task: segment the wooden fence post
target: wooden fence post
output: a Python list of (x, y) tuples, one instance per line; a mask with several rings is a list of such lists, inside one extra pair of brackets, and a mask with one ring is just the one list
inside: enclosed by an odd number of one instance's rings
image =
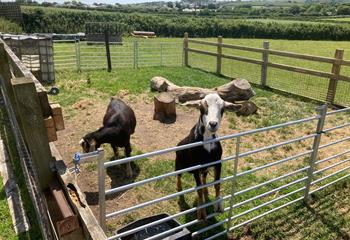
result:
[(44, 126), (43, 114), (41, 108), (40, 102), (37, 94), (34, 82), (30, 78), (24, 77), (12, 79), (12, 84), (15, 97), (17, 103), (15, 107), (19, 116), (19, 124), (22, 130), (23, 136), (30, 153), (38, 174), (39, 179), (39, 183), (42, 189), (48, 187), (48, 183), (51, 181), (54, 174), (51, 168), (52, 159), (47, 132)]
[[(338, 79), (336, 78), (330, 78), (329, 83), (326, 100), (328, 104), (333, 104), (337, 88)], [(340, 74), (341, 66), (342, 65), (341, 60), (343, 59), (344, 51), (343, 49), (336, 49), (335, 53), (335, 57), (336, 61), (334, 63), (332, 67), (332, 73), (336, 75), (338, 75)]]
[(221, 75), (222, 58), (222, 43), (223, 41), (222, 36), (218, 36), (218, 40), (217, 53), (217, 60), (216, 73), (217, 75)]
[(263, 43), (263, 47), (265, 51), (263, 52), (262, 57), (263, 64), (261, 66), (261, 84), (264, 88), (266, 86), (267, 78), (267, 73), (268, 61), (269, 51), (268, 53), (269, 47), (269, 43), (268, 41), (264, 41)]
[(105, 30), (105, 44), (106, 50), (107, 64), (108, 72), (111, 72), (112, 68), (111, 62), (110, 49), (109, 37), (109, 33), (108, 30)]
[(10, 81), (12, 77), (10, 68), (9, 61), (3, 42), (0, 42), (0, 75), (3, 79), (2, 80), (7, 92), (11, 102), (13, 103), (14, 101), (14, 95), (13, 90), (11, 85), (11, 81)]
[(184, 53), (184, 64), (187, 68), (189, 66), (188, 55), (188, 34), (189, 33), (185, 32), (184, 37), (183, 49)]

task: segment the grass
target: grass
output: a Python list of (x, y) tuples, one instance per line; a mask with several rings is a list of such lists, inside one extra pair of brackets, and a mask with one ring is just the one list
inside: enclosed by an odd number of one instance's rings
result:
[[(182, 66), (182, 47), (181, 43), (182, 39), (171, 38), (141, 39), (138, 45), (138, 59), (134, 55), (134, 39), (126, 38), (123, 46), (114, 45), (111, 49), (112, 55), (112, 67), (117, 68), (134, 67), (135, 61), (139, 62), (139, 67), (154, 66)], [(317, 77), (272, 68), (268, 68), (267, 79), (267, 85), (273, 88), (320, 100), (325, 100), (330, 79)], [(334, 57), (335, 49), (345, 49), (344, 59), (350, 59), (350, 43), (343, 41), (311, 41), (289, 40), (269, 40), (270, 44), (270, 49), (328, 57)], [(250, 82), (259, 84), (261, 68), (259, 65), (252, 64), (231, 60), (223, 59), (222, 64), (222, 74), (228, 76), (248, 79)], [(106, 60), (104, 54), (104, 47), (95, 45), (90, 46), (83, 42), (80, 48), (81, 56), (81, 69), (85, 70), (93, 68), (98, 69), (106, 68)], [(56, 68), (61, 69), (65, 68), (76, 69), (75, 49), (74, 44), (60, 43), (55, 43), (55, 50)], [(275, 56), (270, 55), (268, 60), (272, 62), (321, 71), (330, 72), (332, 67), (331, 64), (315, 62)], [(189, 63), (192, 67), (201, 69), (212, 72), (216, 72), (216, 57), (202, 55), (195, 53), (189, 53)], [(339, 82), (335, 98), (335, 102), (341, 105), (350, 105), (350, 96), (348, 92), (350, 89), (349, 83), (343, 82)], [(224, 38), (224, 43), (256, 47), (262, 47), (263, 40), (259, 39), (228, 39)], [(224, 49), (222, 53), (233, 55), (246, 57), (261, 60), (261, 54), (238, 50)], [(216, 52), (216, 47), (194, 44), (191, 43), (189, 47), (198, 49)], [(350, 71), (349, 67), (343, 66), (341, 70), (341, 74), (346, 76), (350, 75)], [(214, 42), (218, 40), (212, 38), (205, 39)], [(159, 42), (164, 42), (161, 48)], [(72, 57), (67, 57), (70, 51)]]
[[(127, 91), (130, 97), (137, 100), (139, 94), (145, 94), (150, 98), (153, 93), (149, 92), (149, 80), (155, 76), (163, 76), (179, 85), (210, 87), (224, 84), (228, 79), (194, 69), (179, 67), (154, 67), (135, 69), (116, 69), (109, 73), (103, 70), (77, 72), (73, 71), (58, 71), (57, 76), (57, 84), (61, 91), (59, 95), (50, 97), (52, 101), (59, 101), (64, 108), (67, 122), (79, 113), (73, 106), (76, 102), (86, 99), (93, 99), (97, 101), (105, 101), (109, 96), (121, 94)], [(346, 221), (350, 216), (345, 205), (338, 204), (332, 207), (337, 200), (348, 201), (347, 195), (349, 186), (339, 184), (332, 189), (315, 194), (316, 200), (309, 206), (297, 204), (287, 208), (278, 213), (274, 213), (244, 228), (238, 228), (232, 234), (233, 238), (248, 237), (263, 239), (339, 239), (341, 232), (350, 233), (350, 228)], [(237, 117), (231, 113), (227, 113), (225, 117), (229, 119), (231, 132), (236, 132), (263, 127), (311, 116), (315, 114), (316, 103), (311, 101), (305, 102), (298, 98), (282, 95), (255, 87), (256, 95), (252, 100), (259, 106), (259, 114), (246, 117)], [(244, 152), (275, 143), (306, 135), (314, 132), (315, 124), (307, 123), (296, 126), (284, 128), (265, 133), (261, 133), (242, 138), (241, 151)], [(172, 177), (139, 187), (134, 188), (127, 191), (128, 198), (119, 200), (117, 206), (113, 206), (114, 211), (121, 203), (123, 208), (140, 203), (176, 192), (174, 184), (176, 179)], [(309, 150), (312, 144), (312, 140), (308, 140), (250, 156), (240, 158), (239, 171), (243, 171)], [(248, 174), (239, 178), (237, 191), (306, 166), (308, 162), (308, 157), (302, 158), (252, 174)], [(137, 219), (154, 214), (158, 214), (165, 211), (171, 214), (177, 213), (179, 209), (176, 198), (168, 201), (164, 201), (115, 219), (108, 222), (108, 228), (110, 232)], [(173, 156), (166, 155), (160, 158), (151, 158), (138, 161), (134, 167), (138, 174), (134, 181), (139, 181), (151, 177), (173, 171)], [(286, 179), (240, 195), (235, 198), (235, 202), (240, 202), (293, 181), (306, 175), (300, 174)], [(253, 207), (303, 187), (300, 183), (261, 199), (253, 201), (234, 210), (235, 214), (241, 213)], [(234, 225), (242, 222), (298, 197), (302, 196), (302, 191), (261, 209), (235, 220)], [(319, 152), (319, 160), (344, 150), (350, 145), (343, 145)], [(326, 127), (344, 123), (349, 116), (345, 115), (327, 120)], [(183, 209), (191, 208), (196, 205), (196, 193), (186, 194), (187, 205), (182, 205)], [(234, 153), (234, 140), (222, 142), (226, 157)], [(194, 182), (191, 175), (183, 174), (183, 189), (193, 188)], [(321, 145), (341, 136), (346, 136), (346, 132), (339, 131), (334, 135), (324, 135)], [(222, 176), (226, 177), (232, 174), (232, 161), (223, 164)], [(231, 193), (231, 182), (224, 182), (222, 186), (222, 197)], [(179, 218), (182, 224), (196, 219), (196, 213), (191, 213)], [(229, 215), (225, 213), (210, 220), (210, 224), (222, 221)], [(201, 238), (212, 235), (223, 230), (222, 226), (218, 227), (201, 236)], [(95, 171), (96, 165), (90, 164), (85, 167), (91, 173)], [(113, 154), (109, 146), (106, 150), (107, 159), (112, 158)], [(195, 232), (205, 224), (199, 224), (189, 229)], [(328, 219), (336, 219), (330, 224), (326, 224), (321, 217)], [(139, 155), (143, 151), (134, 146), (134, 153)], [(114, 168), (106, 172), (110, 174), (119, 170)], [(331, 196), (344, 196), (334, 201)], [(229, 202), (227, 200), (224, 207), (228, 207)], [(214, 196), (212, 187), (210, 196)], [(126, 196), (122, 194), (118, 199)], [(214, 210), (209, 208), (209, 213)], [(314, 219), (312, 223), (308, 219)], [(306, 228), (302, 228), (305, 223)]]
[(339, 17), (334, 18), (329, 18), (321, 19), (325, 21), (336, 22), (346, 22), (346, 23), (350, 22), (350, 18), (348, 17)]
[[(9, 157), (19, 188), (25, 211), (29, 221), (30, 227), (29, 231), (18, 235), (14, 231), (12, 221), (8, 208), (4, 186), (0, 184), (0, 222), (1, 220), (0, 229), (0, 240), (13, 240), (17, 239), (26, 240), (33, 240), (42, 239), (41, 233), (36, 216), (35, 211), (33, 206), (28, 192), (26, 186), (21, 166), (19, 160), (19, 156), (16, 147), (15, 141), (10, 125), (5, 107), (2, 105), (0, 108), (0, 119), (1, 125), (0, 134), (3, 141), (8, 150)], [(2, 184), (2, 178), (0, 181)]]
[(6, 19), (2, 17), (0, 17), (0, 32), (4, 33), (8, 33), (17, 34), (22, 33), (22, 29), (20, 25), (17, 23)]

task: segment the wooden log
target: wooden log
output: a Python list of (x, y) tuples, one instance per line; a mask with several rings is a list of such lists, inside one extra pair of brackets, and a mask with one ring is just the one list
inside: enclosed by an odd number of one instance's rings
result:
[(248, 100), (256, 94), (252, 89), (248, 81), (244, 79), (236, 79), (224, 85), (217, 87), (213, 89), (208, 89), (196, 87), (180, 87), (174, 84), (168, 80), (162, 77), (155, 77), (151, 79), (151, 89), (155, 91), (163, 92), (167, 92), (173, 95), (178, 101), (182, 103), (195, 100), (202, 99), (206, 95), (210, 93), (218, 93), (223, 100), (231, 102), (237, 101)]
[(56, 103), (52, 104), (50, 104), (50, 108), (51, 108), (52, 115), (54, 122), (56, 131), (64, 130), (65, 129), (63, 116), (62, 111), (62, 109), (60, 105)]
[(167, 93), (164, 92), (154, 97), (154, 114), (153, 119), (165, 123), (172, 123), (176, 121), (176, 109), (175, 98), (171, 95)]
[(258, 110), (258, 108), (253, 102), (249, 101), (244, 101), (246, 102), (234, 102), (237, 104), (241, 105), (241, 108), (236, 113), (237, 116), (248, 116), (254, 114), (256, 114)]

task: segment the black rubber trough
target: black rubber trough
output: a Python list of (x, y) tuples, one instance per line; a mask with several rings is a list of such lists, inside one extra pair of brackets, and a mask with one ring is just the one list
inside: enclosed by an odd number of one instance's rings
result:
[[(123, 237), (119, 238), (119, 240), (143, 240), (147, 238), (169, 230), (182, 225), (179, 222), (173, 219), (171, 219), (163, 223), (146, 228), (139, 231), (133, 234)], [(119, 234), (133, 229), (159, 220), (165, 218), (169, 216), (168, 214), (160, 214), (157, 215), (141, 219), (131, 223), (128, 225), (116, 231), (118, 235)], [(170, 233), (158, 239), (175, 240), (191, 240), (191, 233), (186, 227), (175, 232)]]

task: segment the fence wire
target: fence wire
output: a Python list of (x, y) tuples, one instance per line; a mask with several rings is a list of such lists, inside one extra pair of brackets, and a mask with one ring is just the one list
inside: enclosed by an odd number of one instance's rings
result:
[(326, 101), (329, 79), (325, 78), (319, 77), (298, 73), (288, 71), (274, 68), (268, 68), (267, 75), (267, 86), (276, 89), (286, 92), (305, 97), (325, 102)]
[[(134, 41), (124, 41), (126, 42), (112, 43), (109, 45), (112, 68), (133, 68), (157, 66), (183, 66), (183, 55), (182, 42)], [(104, 43), (89, 43), (77, 41), (66, 42), (54, 41), (54, 53), (55, 65), (57, 70), (70, 69), (82, 70), (87, 69), (107, 69), (107, 60), (106, 47)]]
[(1, 86), (0, 84), (1, 92), (1, 97), (4, 103), (12, 130), (15, 138), (16, 146), (24, 178), (25, 183), (34, 207), (37, 221), (38, 221), (40, 226), (43, 239), (55, 239), (52, 233), (49, 219), (48, 214), (48, 208), (45, 201), (45, 197), (40, 189), (38, 177), (35, 167), (29, 151), (25, 143), (13, 108), (7, 94), (6, 89), (4, 85), (4, 80), (0, 77)]
[[(301, 96), (325, 102), (331, 101), (332, 103), (344, 106), (350, 106), (350, 82), (339, 80), (336, 89), (334, 101), (331, 98), (327, 99), (327, 94), (334, 92), (330, 86), (330, 77), (320, 77), (309, 74), (306, 70), (311, 70), (324, 73), (331, 73), (332, 69), (333, 63), (325, 60), (314, 60), (320, 57), (314, 56), (312, 60), (299, 57), (291, 57), (292, 54), (285, 52), (278, 52), (286, 54), (285, 56), (279, 56), (276, 51), (269, 54), (265, 62), (276, 64), (278, 68), (267, 65), (267, 73), (266, 86)], [(233, 59), (221, 58), (221, 69), (220, 73), (226, 76), (234, 78), (243, 78), (255, 84), (262, 85), (262, 67), (264, 51), (262, 48), (251, 48), (244, 46), (237, 46), (227, 45), (222, 47), (222, 54), (240, 58), (245, 58), (246, 61)], [(201, 42), (203, 43), (194, 42), (197, 40), (193, 40), (189, 42), (189, 49), (210, 52), (208, 53), (196, 53), (189, 51), (189, 57), (188, 61), (190, 66), (212, 72), (217, 72), (217, 57), (214, 55), (218, 53), (218, 46), (212, 46), (216, 42), (209, 43)], [(345, 76), (350, 76), (350, 68), (344, 64), (341, 67), (340, 75)], [(279, 69), (284, 66), (288, 67), (292, 70), (285, 70)], [(300, 73), (295, 70), (303, 72), (307, 73)]]

